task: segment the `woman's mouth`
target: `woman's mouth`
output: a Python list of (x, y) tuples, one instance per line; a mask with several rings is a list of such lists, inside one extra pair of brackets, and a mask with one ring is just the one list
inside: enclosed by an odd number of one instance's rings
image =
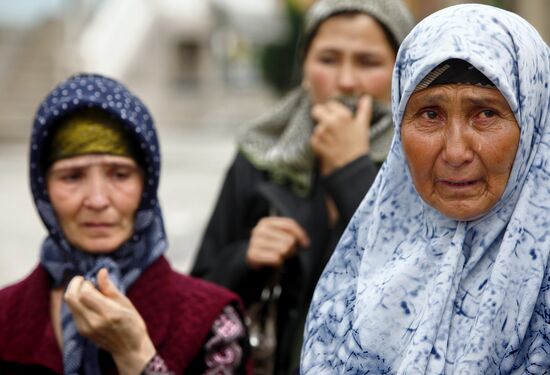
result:
[(462, 198), (467, 197), (478, 194), (482, 186), (481, 184), (482, 180), (478, 179), (440, 179), (436, 181), (437, 190), (444, 196), (455, 198)]
[(85, 222), (84, 225), (85, 227), (96, 228), (100, 228), (109, 227), (113, 225), (111, 223), (97, 222)]
[(450, 187), (454, 187), (458, 188), (467, 187), (474, 185), (479, 181), (477, 180), (440, 180), (439, 182), (444, 184)]
[(115, 225), (113, 223), (107, 222), (86, 222), (82, 224), (82, 226), (84, 230), (89, 232), (90, 233), (105, 233), (110, 232)]

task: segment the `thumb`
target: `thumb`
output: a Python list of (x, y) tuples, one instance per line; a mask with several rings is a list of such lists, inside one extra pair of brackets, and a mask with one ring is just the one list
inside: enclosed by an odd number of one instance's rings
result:
[(97, 282), (98, 290), (104, 295), (111, 298), (117, 298), (123, 295), (118, 289), (109, 276), (108, 270), (106, 268), (102, 268), (98, 271), (97, 278)]
[(355, 118), (355, 123), (361, 126), (365, 126), (369, 128), (371, 123), (373, 106), (373, 98), (369, 95), (363, 95), (359, 101), (357, 110)]

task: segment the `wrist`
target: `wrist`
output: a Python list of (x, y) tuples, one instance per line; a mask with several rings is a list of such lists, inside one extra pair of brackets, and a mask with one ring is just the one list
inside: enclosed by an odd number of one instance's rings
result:
[(140, 346), (134, 350), (124, 352), (112, 355), (114, 361), (120, 375), (140, 375), (149, 362), (156, 354), (156, 350), (148, 335), (147, 334)]
[(346, 157), (342, 157), (337, 159), (321, 159), (320, 164), (320, 174), (325, 177), (330, 175), (340, 168), (342, 168), (356, 160), (360, 157), (367, 155), (367, 151), (363, 151), (347, 155)]

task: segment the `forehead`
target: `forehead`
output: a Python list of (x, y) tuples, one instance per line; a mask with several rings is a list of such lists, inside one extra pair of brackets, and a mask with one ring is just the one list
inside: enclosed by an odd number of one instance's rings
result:
[(507, 101), (498, 89), (478, 86), (469, 84), (443, 84), (426, 88), (412, 94), (407, 105), (428, 105), (438, 103), (451, 103), (458, 100), (460, 101), (483, 105), (504, 105), (509, 108)]
[(87, 155), (83, 155), (59, 160), (54, 163), (51, 168), (52, 171), (70, 168), (84, 168), (96, 165), (103, 166), (114, 166), (137, 167), (137, 163), (131, 158), (127, 157), (103, 154), (91, 154)]
[(341, 43), (343, 37), (347, 43), (353, 42), (357, 45), (368, 46), (379, 44), (387, 45), (387, 47), (391, 47), (386, 39), (384, 31), (378, 22), (372, 17), (365, 13), (347, 13), (332, 16), (323, 21), (320, 25), (312, 41), (312, 46), (321, 47), (334, 43)]

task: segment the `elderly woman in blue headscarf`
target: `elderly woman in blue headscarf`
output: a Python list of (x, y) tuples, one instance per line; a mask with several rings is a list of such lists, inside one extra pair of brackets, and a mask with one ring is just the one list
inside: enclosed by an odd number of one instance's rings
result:
[(300, 371), (306, 374), (362, 373), (385, 374), (541, 374), (550, 371), (550, 90), (550, 51), (535, 29), (518, 15), (485, 5), (461, 5), (442, 10), (423, 20), (406, 38), (399, 51), (393, 77), (392, 106), (396, 131), (389, 156), (374, 184), (351, 221), (317, 286), (307, 319)]
[(23, 280), (0, 291), (0, 373), (4, 375), (37, 373), (44, 374), (164, 374), (247, 373), (247, 339), (241, 315), (238, 297), (220, 287), (176, 273), (163, 256), (167, 243), (157, 192), (160, 173), (160, 150), (153, 119), (144, 104), (119, 82), (99, 75), (78, 74), (61, 83), (48, 94), (36, 113), (31, 141), (30, 164), (30, 182), (37, 209), (49, 235), (42, 244), (40, 262), (33, 272)]

